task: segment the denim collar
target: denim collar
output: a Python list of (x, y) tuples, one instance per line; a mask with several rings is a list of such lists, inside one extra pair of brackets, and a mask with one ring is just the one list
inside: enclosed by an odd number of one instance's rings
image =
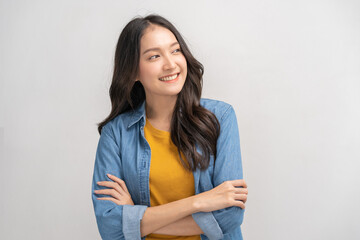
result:
[(133, 125), (139, 121), (143, 118), (145, 123), (146, 110), (145, 109), (145, 101), (146, 103), (145, 99), (136, 109), (132, 110), (129, 120), (129, 122), (127, 128), (129, 128)]
[[(127, 128), (129, 128), (136, 123), (142, 118), (144, 118), (144, 123), (146, 118), (146, 113), (145, 104), (146, 100), (144, 100), (137, 108), (131, 111), (131, 116), (130, 114), (129, 122)], [(181, 112), (182, 112), (182, 109), (178, 110)], [(201, 100), (200, 101), (201, 103)]]

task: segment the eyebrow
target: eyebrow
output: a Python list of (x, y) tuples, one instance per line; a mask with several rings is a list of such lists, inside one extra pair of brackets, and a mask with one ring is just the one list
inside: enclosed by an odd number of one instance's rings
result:
[[(143, 52), (143, 55), (148, 52), (151, 51), (152, 51), (158, 50), (159, 52), (160, 48), (155, 47), (157, 48), (152, 48), (148, 49)], [(170, 47), (174, 46), (175, 45), (180, 43), (177, 42), (175, 42), (171, 44)]]

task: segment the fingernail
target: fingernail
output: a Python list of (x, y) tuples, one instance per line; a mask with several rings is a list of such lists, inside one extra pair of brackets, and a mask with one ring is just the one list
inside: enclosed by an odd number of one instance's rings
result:
[(113, 176), (111, 174), (107, 174), (108, 177)]

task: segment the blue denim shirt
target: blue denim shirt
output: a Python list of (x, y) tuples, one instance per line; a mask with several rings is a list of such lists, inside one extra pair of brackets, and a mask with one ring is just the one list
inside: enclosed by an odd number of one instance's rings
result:
[[(98, 144), (94, 168), (92, 187), (92, 199), (98, 227), (101, 237), (106, 240), (136, 240), (145, 239), (145, 237), (141, 238), (140, 223), (145, 211), (150, 205), (149, 176), (151, 153), (150, 147), (144, 136), (144, 129), (146, 118), (144, 101), (137, 109), (126, 112), (119, 115), (104, 126)], [(243, 175), (238, 126), (234, 109), (230, 104), (217, 100), (201, 98), (200, 105), (214, 113), (220, 122), (220, 133), (217, 143), (217, 154), (215, 164), (212, 154), (209, 167), (203, 171), (197, 170), (193, 172), (195, 188), (195, 194), (210, 190), (228, 180), (242, 179)], [(243, 221), (244, 209), (234, 206), (211, 212), (198, 212), (191, 215), (204, 233), (200, 235), (202, 240), (215, 240), (219, 239), (230, 240), (243, 240), (240, 226)], [(99, 181), (112, 181), (106, 176), (107, 172), (125, 181), (127, 187), (135, 205), (119, 205), (107, 200), (98, 200), (97, 197), (108, 197), (108, 195), (95, 194), (94, 190), (107, 188), (95, 184)]]

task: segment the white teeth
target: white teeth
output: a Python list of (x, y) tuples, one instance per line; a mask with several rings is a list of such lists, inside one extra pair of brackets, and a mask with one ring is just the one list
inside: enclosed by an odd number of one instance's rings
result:
[(165, 81), (169, 81), (174, 79), (179, 75), (177, 74), (174, 75), (169, 77), (161, 78), (159, 78), (160, 80)]

